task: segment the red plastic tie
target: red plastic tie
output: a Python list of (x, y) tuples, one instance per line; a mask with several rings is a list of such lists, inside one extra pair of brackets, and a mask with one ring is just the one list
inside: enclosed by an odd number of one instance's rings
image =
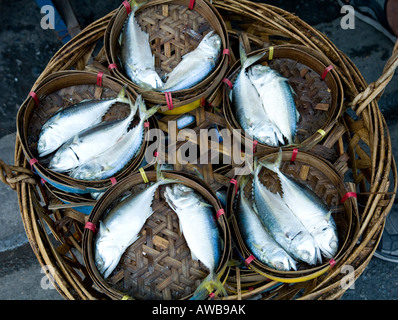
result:
[(101, 87), (102, 85), (103, 77), (104, 73), (100, 71), (99, 73), (98, 71), (97, 78), (97, 86)]
[(336, 265), (336, 261), (333, 259), (332, 258), (329, 262), (331, 268), (332, 268)]
[(47, 181), (45, 179), (41, 178), (41, 180), (40, 180), (42, 185), (44, 185)]
[(298, 152), (298, 149), (294, 148), (292, 152), (291, 163), (295, 162)]
[(145, 129), (146, 128), (149, 128), (150, 126), (150, 124), (147, 120), (144, 124)]
[(31, 171), (32, 170), (34, 169), (33, 166), (33, 165), (39, 162), (38, 161), (36, 158), (34, 158), (30, 160), (29, 163), (31, 167)]
[(258, 142), (257, 140), (253, 140), (253, 153), (255, 153), (257, 148)]
[(326, 77), (329, 72), (333, 69), (333, 65), (329, 65), (325, 70), (322, 75), (321, 77), (323, 81), (324, 80), (325, 80)]
[(228, 63), (230, 63), (231, 62), (230, 51), (229, 49), (224, 49), (223, 52), (223, 54), (228, 56)]
[(250, 255), (245, 261), (246, 266), (250, 266), (248, 265), (256, 258), (252, 255)]
[(347, 192), (343, 197), (341, 200), (341, 203), (344, 203), (347, 199), (352, 197), (357, 198), (357, 194), (354, 192)]
[(159, 152), (155, 151), (157, 152), (154, 152), (154, 157), (158, 157), (159, 156)]
[(38, 97), (36, 93), (32, 91), (32, 92), (29, 93), (29, 97), (30, 96), (34, 99), (36, 106), (39, 106), (39, 101)]
[(191, 10), (193, 10), (193, 8), (195, 4), (195, 0), (190, 0), (189, 7), (187, 7)]
[(132, 10), (129, 2), (127, 1), (123, 1), (123, 3), (122, 3), (124, 6), (127, 12), (127, 14), (130, 14)]
[(110, 180), (112, 185), (116, 185), (117, 183), (117, 181), (115, 177), (114, 177), (110, 178)]
[(216, 297), (214, 296), (216, 295), (212, 292), (213, 293), (209, 293), (209, 297), (212, 298)]
[(165, 95), (168, 109), (171, 110), (175, 109), (174, 108), (172, 98), (171, 92), (165, 92)]
[(229, 87), (231, 90), (233, 88), (233, 84), (232, 83), (229, 79), (225, 78), (223, 78), (222, 82), (226, 83)]
[(108, 67), (110, 70), (117, 69), (117, 65), (114, 63), (110, 64), (109, 65)]
[(218, 219), (223, 215), (225, 214), (224, 208), (223, 210), (222, 208), (218, 210), (216, 214), (217, 219)]
[(87, 222), (84, 227), (84, 228), (89, 230), (93, 232), (94, 233), (98, 232), (97, 231), (97, 229), (96, 225), (91, 222)]
[(230, 182), (231, 183), (235, 185), (235, 196), (238, 192), (238, 185), (237, 180), (233, 179), (231, 179)]

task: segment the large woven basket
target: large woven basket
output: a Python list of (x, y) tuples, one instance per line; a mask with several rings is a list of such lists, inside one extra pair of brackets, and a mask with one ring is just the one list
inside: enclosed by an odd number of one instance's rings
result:
[[(331, 42), (327, 37), (292, 14), (276, 7), (243, 0), (213, 0), (213, 4), (223, 18), (231, 41), (237, 39), (238, 30), (248, 34), (250, 51), (277, 45), (293, 44), (305, 46), (326, 56), (334, 67), (343, 86), (345, 100), (343, 113), (327, 135), (308, 151), (328, 161), (343, 177), (345, 184), (350, 183), (357, 194), (359, 229), (350, 241), (354, 245), (336, 264), (330, 271), (308, 281), (291, 284), (268, 279), (254, 270), (237, 266), (232, 268), (225, 285), (230, 294), (226, 299), (339, 299), (347, 289), (341, 286), (341, 281), (345, 274), (342, 269), (346, 264), (353, 267), (355, 279), (361, 275), (371, 259), (378, 245), (384, 229), (385, 220), (393, 204), (397, 187), (397, 174), (395, 162), (391, 150), (391, 140), (385, 120), (377, 105), (377, 100), (391, 79), (398, 64), (398, 43), (394, 48), (392, 55), (378, 81), (368, 85), (352, 61)], [(54, 267), (48, 269), (55, 286), (61, 295), (67, 299), (110, 299), (90, 279), (87, 266), (82, 259), (82, 238), (87, 216), (72, 208), (50, 208), (50, 204), (60, 201), (45, 192), (39, 181), (39, 177), (32, 172), (23, 150), (21, 138), (18, 134), (15, 147), (15, 165), (8, 165), (1, 161), (1, 180), (17, 191), (22, 219), (29, 242), (40, 264)], [(58, 71), (71, 69), (91, 71), (96, 74), (99, 70), (110, 75), (104, 47), (91, 63), (89, 63), (93, 51), (104, 35), (114, 11), (90, 25), (57, 52), (34, 84), (32, 91), (37, 90), (44, 78)], [(219, 190), (228, 186), (234, 175), (231, 166), (184, 166), (176, 164), (177, 169), (189, 172), (200, 171), (208, 188)], [(216, 124), (221, 127), (226, 127), (226, 121), (216, 109), (222, 105), (222, 91), (218, 88), (207, 101), (213, 104), (194, 110), (198, 130)], [(231, 63), (235, 62), (238, 53), (232, 45), (230, 51)], [(29, 103), (32, 98), (28, 97), (24, 104)]]
[[(149, 35), (149, 39), (155, 59), (155, 67), (160, 77), (173, 70), (182, 59), (185, 54), (195, 49), (198, 45), (201, 37), (211, 31), (215, 31), (220, 36), (222, 43), (222, 52), (229, 47), (227, 32), (222, 18), (217, 11), (209, 2), (202, 0), (195, 1), (193, 8), (188, 0), (160, 0), (149, 2), (141, 7), (134, 13), (140, 27)], [(192, 88), (172, 92), (170, 102), (164, 93), (142, 89), (128, 78), (120, 62), (120, 51), (119, 36), (131, 11), (122, 4), (111, 20), (106, 31), (104, 40), (106, 53), (109, 65), (118, 65), (113, 70), (115, 76), (127, 83), (144, 97), (150, 103), (162, 105), (161, 111), (170, 114), (184, 113), (197, 107), (215, 91), (227, 70), (229, 58), (226, 54), (222, 54), (214, 70), (203, 80)], [(196, 33), (194, 37), (189, 35), (190, 30)]]

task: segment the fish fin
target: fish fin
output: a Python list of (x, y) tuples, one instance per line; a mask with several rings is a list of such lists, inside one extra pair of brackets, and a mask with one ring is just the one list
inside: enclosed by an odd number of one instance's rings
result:
[(79, 138), (78, 134), (76, 134), (73, 139), (72, 143), (78, 143), (79, 142)]
[(130, 103), (130, 99), (127, 97), (126, 96), (127, 85), (123, 86), (118, 95), (116, 98), (117, 101), (123, 103), (129, 104)]
[(242, 68), (245, 69), (249, 67), (262, 58), (266, 53), (265, 51), (255, 55), (248, 57), (242, 43), (240, 41), (239, 48), (241, 63)]
[(297, 108), (295, 109), (296, 115), (296, 122), (298, 123), (300, 119), (301, 116)]
[(195, 291), (192, 298), (189, 300), (203, 300), (211, 294), (215, 289), (214, 296), (216, 296), (222, 294), (223, 296), (227, 296), (227, 294), (226, 290), (216, 274), (212, 271), (202, 282)]
[(60, 120), (61, 118), (61, 114), (59, 111), (54, 119), (53, 123), (54, 121), (54, 123)]
[(330, 220), (332, 211), (331, 213), (330, 209), (326, 215), (325, 219), (328, 223)]
[(191, 256), (192, 260), (197, 261), (199, 261), (198, 257), (195, 255), (193, 251), (191, 251)]
[(200, 206), (204, 207), (208, 207), (211, 208), (209, 207), (213, 208), (214, 207), (210, 204), (205, 202), (200, 202)]

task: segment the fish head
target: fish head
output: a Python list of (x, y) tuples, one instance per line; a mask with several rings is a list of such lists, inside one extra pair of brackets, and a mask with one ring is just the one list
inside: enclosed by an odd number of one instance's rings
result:
[(295, 252), (295, 255), (301, 260), (311, 265), (315, 265), (319, 257), (319, 249), (316, 244), (313, 238), (310, 234), (300, 232), (299, 234), (294, 237), (292, 241), (291, 246)]
[(121, 255), (120, 246), (114, 245), (115, 246), (110, 245), (106, 245), (105, 241), (99, 240), (96, 245), (94, 257), (96, 266), (99, 272), (106, 278), (108, 277), (110, 273), (114, 270), (119, 261), (120, 255)]
[(252, 81), (261, 80), (261, 82), (266, 83), (267, 81), (265, 80), (270, 80), (272, 76), (273, 72), (273, 70), (268, 66), (267, 66), (260, 64), (255, 64), (257, 65), (253, 65), (249, 70), (249, 74), (250, 78)]
[(276, 135), (276, 128), (270, 124), (266, 124), (266, 125), (263, 124), (262, 126), (252, 130), (255, 138), (261, 142), (270, 146), (278, 146), (278, 139)]
[(334, 257), (338, 249), (338, 238), (335, 226), (329, 225), (315, 231), (314, 237), (316, 237), (317, 241), (317, 243), (321, 251), (326, 258), (331, 259)]
[(207, 52), (211, 52), (212, 54), (220, 52), (221, 47), (222, 43), (220, 36), (215, 32), (214, 31), (210, 31), (202, 40), (200, 44), (200, 46), (204, 48)]
[(164, 86), (163, 82), (160, 77), (156, 71), (151, 69), (147, 69), (142, 73), (142, 77), (143, 81), (151, 86), (156, 89), (159, 89)]
[(37, 152), (38, 150), (40, 156), (44, 156), (54, 151), (58, 148), (59, 148), (59, 141), (63, 140), (58, 137), (55, 132), (52, 132), (51, 127), (47, 127), (49, 128), (46, 130), (40, 135), (37, 146)]
[[(287, 255), (281, 248), (276, 249), (278, 250), (272, 253), (272, 258), (270, 262), (271, 265), (276, 269), (282, 271), (288, 271), (292, 269), (296, 269), (296, 266), (294, 260)], [(269, 253), (264, 252), (264, 260), (266, 255), (269, 255)]]
[(175, 208), (178, 207), (183, 207), (187, 206), (190, 202), (189, 200), (192, 196), (193, 190), (187, 186), (183, 184), (177, 183), (178, 184), (174, 184), (171, 186), (166, 186), (164, 195), (166, 199), (170, 206)]
[(50, 169), (55, 171), (62, 172), (68, 171), (74, 168), (78, 165), (79, 161), (72, 149), (68, 148), (65, 149), (61, 151), (63, 152), (57, 152), (52, 158), (50, 162), (49, 167)]

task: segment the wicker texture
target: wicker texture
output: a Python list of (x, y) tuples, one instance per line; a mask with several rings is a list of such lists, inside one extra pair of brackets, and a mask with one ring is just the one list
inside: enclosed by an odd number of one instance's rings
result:
[[(330, 271), (315, 279), (293, 285), (268, 280), (253, 270), (236, 267), (232, 267), (225, 284), (230, 294), (226, 299), (246, 299), (250, 298), (265, 299), (339, 299), (346, 290), (341, 287), (342, 267), (348, 264), (355, 269), (355, 279), (360, 276), (373, 256), (382, 235), (386, 216), (390, 212), (397, 189), (397, 172), (391, 149), (391, 141), (386, 122), (377, 104), (377, 100), (385, 87), (391, 79), (398, 64), (398, 43), (394, 48), (392, 55), (378, 81), (368, 85), (352, 61), (331, 42), (327, 37), (292, 14), (273, 6), (242, 0), (214, 0), (213, 4), (224, 19), (231, 42), (230, 52), (231, 64), (237, 60), (236, 42), (238, 29), (245, 31), (248, 38), (247, 45), (251, 47), (248, 52), (267, 47), (288, 44), (301, 45), (324, 55), (333, 66), (343, 86), (345, 101), (342, 116), (331, 126), (328, 135), (318, 140), (309, 153), (318, 155), (327, 160), (342, 176), (346, 185), (357, 194), (359, 229), (350, 241), (353, 246)], [(91, 279), (86, 265), (81, 261), (83, 227), (88, 218), (72, 208), (49, 209), (49, 204), (58, 202), (42, 188), (37, 176), (31, 172), (21, 141), (21, 137), (17, 136), (14, 165), (8, 165), (1, 161), (1, 180), (16, 190), (26, 234), (40, 264), (52, 266), (51, 273), (56, 288), (65, 299), (105, 299), (109, 298)], [(88, 62), (97, 43), (104, 35), (115, 11), (90, 25), (57, 52), (33, 86), (32, 91), (37, 90), (44, 78), (58, 71), (74, 68), (96, 73), (100, 70), (109, 75), (104, 47), (90, 65)], [(194, 111), (197, 121), (197, 128), (206, 128), (211, 122), (226, 128), (225, 120), (220, 113), (211, 112), (222, 103), (221, 83), (206, 101), (212, 105)], [(229, 181), (233, 177), (230, 166), (213, 167), (209, 165), (196, 167), (205, 177), (206, 188), (214, 190), (229, 186)], [(188, 172), (196, 171), (192, 166), (180, 167)], [(32, 98), (28, 97), (24, 104), (32, 102)], [(52, 231), (49, 235), (46, 228)]]

